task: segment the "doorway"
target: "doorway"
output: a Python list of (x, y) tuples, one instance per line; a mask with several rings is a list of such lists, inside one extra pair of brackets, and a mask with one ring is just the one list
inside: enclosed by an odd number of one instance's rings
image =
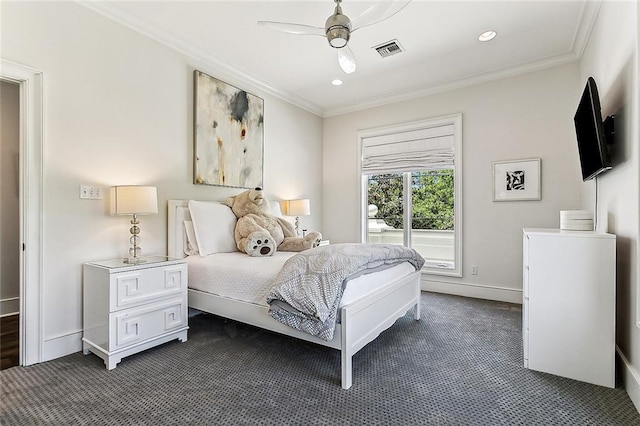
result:
[(0, 81), (0, 370), (19, 365), (19, 322), (20, 300), (20, 221), (19, 179), (20, 117), (20, 87), (17, 83), (6, 81)]
[[(0, 295), (0, 317), (11, 317), (13, 325), (8, 326), (13, 331), (17, 321), (18, 339), (19, 365), (31, 365), (45, 360), (43, 334), (43, 300), (41, 279), (42, 273), (42, 250), (43, 204), (42, 200), (43, 158), (43, 73), (27, 66), (0, 59), (0, 89), (14, 95), (17, 88), (17, 107), (16, 119), (7, 119), (16, 126), (18, 135), (18, 148), (6, 156), (3, 148), (0, 173), (2, 181), (0, 195), (4, 194), (5, 183), (7, 193), (13, 193), (10, 199), (15, 199), (16, 193), (18, 208), (17, 219), (9, 220), (17, 233), (17, 243), (11, 243), (6, 246), (2, 245), (0, 271), (2, 291)], [(10, 184), (5, 182), (5, 173), (13, 170), (18, 175)], [(16, 299), (14, 285), (8, 283), (16, 279), (14, 268), (18, 270), (18, 295)], [(5, 214), (5, 201), (3, 197), (0, 221)], [(5, 239), (5, 226), (0, 229), (2, 244)], [(2, 100), (2, 109), (5, 109), (4, 93), (0, 93)], [(3, 115), (2, 134), (4, 139), (5, 124)], [(6, 283), (5, 276), (12, 276)], [(5, 285), (7, 293), (12, 296), (5, 296)]]

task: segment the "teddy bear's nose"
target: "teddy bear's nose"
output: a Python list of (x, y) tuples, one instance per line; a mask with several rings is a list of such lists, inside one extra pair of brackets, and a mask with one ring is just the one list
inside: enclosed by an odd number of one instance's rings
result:
[(256, 191), (260, 191), (263, 189), (260, 187), (256, 187), (255, 189)]

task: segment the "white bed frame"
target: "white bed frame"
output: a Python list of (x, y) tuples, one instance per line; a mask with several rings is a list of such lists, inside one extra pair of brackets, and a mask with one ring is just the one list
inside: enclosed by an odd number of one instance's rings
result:
[[(384, 287), (341, 308), (341, 321), (336, 327), (333, 340), (326, 341), (280, 323), (269, 316), (268, 307), (240, 301), (191, 289), (187, 290), (189, 307), (258, 327), (336, 349), (341, 350), (341, 385), (345, 390), (352, 386), (352, 356), (406, 314), (408, 310), (414, 308), (415, 320), (420, 320), (420, 270), (403, 277), (395, 280)], [(184, 220), (191, 220), (187, 200), (168, 200), (168, 256), (178, 258), (186, 257), (183, 248)]]

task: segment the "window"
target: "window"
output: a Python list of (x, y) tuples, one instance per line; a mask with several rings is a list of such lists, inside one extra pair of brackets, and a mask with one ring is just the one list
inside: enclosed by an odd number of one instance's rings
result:
[(461, 276), (461, 192), (462, 173), (461, 162), (461, 115), (456, 115), (380, 129), (372, 129), (358, 134), (361, 152), (362, 192), (362, 240), (372, 243), (401, 244), (416, 249), (426, 260), (424, 271), (435, 274)]

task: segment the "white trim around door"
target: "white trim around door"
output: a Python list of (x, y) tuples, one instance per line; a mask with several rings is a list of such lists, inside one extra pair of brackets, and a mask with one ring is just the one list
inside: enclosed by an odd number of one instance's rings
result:
[(32, 68), (0, 59), (0, 79), (20, 84), (20, 166), (19, 170), (20, 218), (20, 238), (23, 245), (20, 260), (20, 365), (30, 365), (43, 361), (43, 327), (42, 274), (43, 196), (42, 192), (43, 184), (43, 73)]

